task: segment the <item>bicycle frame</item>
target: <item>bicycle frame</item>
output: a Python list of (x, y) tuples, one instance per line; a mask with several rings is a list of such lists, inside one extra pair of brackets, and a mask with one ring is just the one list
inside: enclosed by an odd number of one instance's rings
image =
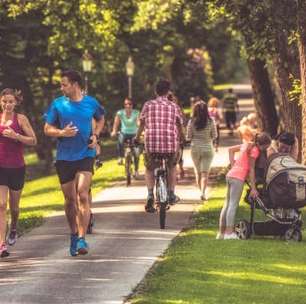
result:
[(167, 155), (161, 154), (156, 154), (153, 158), (159, 162), (159, 166), (154, 170), (155, 184), (155, 194), (157, 206), (159, 207), (160, 223), (160, 228), (163, 229), (165, 228), (166, 212), (169, 208), (169, 199), (168, 182), (168, 178), (169, 176), (167, 163), (168, 159)]
[(133, 160), (135, 160), (136, 155), (135, 154), (135, 146), (133, 143), (132, 139), (126, 139), (124, 143), (124, 151), (125, 163), (126, 179), (127, 185), (128, 187), (131, 183), (132, 170), (132, 166)]

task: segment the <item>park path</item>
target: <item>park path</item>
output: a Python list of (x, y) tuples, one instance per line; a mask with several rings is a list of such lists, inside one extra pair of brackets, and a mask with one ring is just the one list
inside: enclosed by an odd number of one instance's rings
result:
[[(158, 229), (158, 214), (148, 214), (144, 212), (144, 199), (147, 195), (143, 180), (134, 182), (132, 186), (127, 188), (122, 183), (104, 190), (95, 197), (93, 206), (96, 222), (93, 234), (87, 237), (90, 245), (90, 253), (86, 256), (72, 257), (68, 256), (69, 235), (67, 234), (68, 228), (63, 214), (57, 213), (46, 220), (45, 224), (20, 238), (15, 246), (11, 248), (11, 257), (0, 260), (0, 304), (7, 304), (41, 304), (45, 303), (60, 304), (98, 303), (107, 304), (121, 304), (143, 278), (152, 265), (165, 250), (182, 229), (190, 224), (192, 215), (199, 205), (199, 192), (195, 187), (191, 173), (185, 179), (179, 182), (177, 193), (181, 198), (181, 202), (171, 208), (167, 215), (167, 223), (165, 231)], [(222, 131), (221, 146), (215, 157), (213, 167), (227, 166), (228, 161), (226, 146), (238, 143), (238, 137), (228, 137), (226, 131)], [(251, 101), (241, 100), (240, 107), (243, 112), (252, 110)], [(190, 152), (186, 149), (185, 156), (185, 167), (191, 167)]]

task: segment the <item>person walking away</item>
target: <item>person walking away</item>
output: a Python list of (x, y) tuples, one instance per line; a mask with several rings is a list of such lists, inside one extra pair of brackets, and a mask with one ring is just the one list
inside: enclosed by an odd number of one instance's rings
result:
[(140, 125), (134, 140), (139, 141), (140, 136), (144, 129), (145, 151), (144, 155), (146, 184), (148, 191), (148, 195), (145, 210), (148, 212), (155, 212), (154, 203), (154, 196), (153, 191), (155, 183), (154, 174), (154, 169), (158, 165), (154, 161), (153, 154), (156, 153), (169, 155), (168, 161), (169, 173), (168, 179), (169, 185), (169, 203), (173, 204), (178, 200), (175, 194), (176, 176), (176, 166), (179, 155), (179, 140), (184, 133), (183, 128), (183, 120), (181, 111), (178, 105), (167, 98), (170, 92), (170, 82), (167, 80), (160, 80), (155, 87), (155, 91), (157, 96), (155, 99), (147, 101), (143, 107), (140, 116)]
[[(65, 212), (70, 228), (71, 233), (70, 240), (70, 252), (71, 256), (88, 253), (88, 245), (85, 239), (85, 236), (89, 221), (90, 214), (89, 205), (89, 191), (92, 177), (94, 160), (96, 149), (97, 139), (103, 127), (104, 121), (104, 109), (95, 98), (82, 94), (82, 80), (80, 74), (76, 71), (68, 70), (61, 73), (61, 88), (63, 95), (53, 100), (45, 115), (46, 122), (44, 128), (45, 135), (58, 138), (56, 161), (55, 165), (65, 200)], [(93, 117), (96, 121), (96, 126), (94, 131), (92, 121)], [(55, 126), (59, 122), (59, 127)]]
[(22, 100), (21, 92), (10, 88), (5, 88), (0, 94), (1, 113), (0, 114), (0, 256), (4, 257), (9, 255), (5, 240), (6, 230), (6, 215), (7, 201), (9, 201), (11, 220), (10, 230), (8, 240), (8, 245), (15, 245), (17, 238), (17, 226), (19, 215), (19, 203), (25, 179), (25, 165), (23, 153), (23, 149), (24, 145), (29, 145), (34, 146), (37, 142), (35, 134), (28, 119), (25, 115), (16, 112), (16, 106), (20, 104)]
[[(255, 171), (255, 163), (260, 153), (264, 153), (271, 143), (271, 139), (269, 135), (263, 132), (256, 136), (255, 143), (246, 143), (239, 145), (233, 146), (229, 148), (229, 156), (231, 168), (226, 176), (227, 188), (227, 192), (223, 208), (220, 214), (219, 223), (219, 232), (216, 238), (219, 239), (238, 239), (238, 237), (234, 230), (235, 218), (237, 208), (243, 191), (244, 183), (249, 175), (251, 188), (250, 195), (252, 197), (259, 196), (256, 188)], [(235, 160), (235, 154), (239, 151), (239, 156)]]
[(200, 101), (195, 104), (192, 115), (192, 119), (188, 122), (187, 131), (187, 140), (191, 140), (191, 156), (194, 164), (194, 168), (196, 180), (196, 182), (201, 192), (201, 200), (207, 200), (206, 194), (206, 190), (210, 168), (213, 158), (214, 154), (213, 143), (217, 137), (217, 132), (215, 122), (209, 115), (207, 105), (204, 101)]
[(208, 104), (208, 112), (210, 117), (215, 120), (214, 121), (216, 126), (217, 133), (217, 137), (214, 142), (215, 151), (218, 152), (219, 143), (220, 139), (220, 125), (222, 118), (222, 116), (219, 109), (219, 100), (215, 97), (213, 97), (209, 99)]
[(223, 108), (225, 119), (226, 125), (229, 131), (229, 135), (233, 135), (233, 132), (236, 127), (237, 115), (236, 110), (237, 112), (239, 111), (238, 100), (237, 96), (234, 93), (232, 88), (229, 88), (223, 99)]
[[(118, 137), (118, 164), (121, 165), (123, 164), (124, 152), (124, 144), (127, 139), (133, 139), (137, 132), (139, 121), (138, 123), (139, 117), (139, 111), (133, 108), (133, 101), (127, 98), (124, 101), (124, 108), (118, 111), (115, 117), (112, 131), (111, 136), (115, 138), (120, 126), (120, 133)], [(135, 147), (134, 152), (135, 179), (137, 178), (139, 174), (138, 175), (139, 159), (139, 153)]]

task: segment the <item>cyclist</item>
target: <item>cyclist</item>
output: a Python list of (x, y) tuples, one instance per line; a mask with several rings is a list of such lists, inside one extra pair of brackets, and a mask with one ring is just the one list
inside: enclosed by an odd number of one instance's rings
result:
[[(114, 138), (117, 134), (120, 125), (120, 132), (118, 138), (118, 164), (123, 165), (124, 149), (124, 144), (127, 139), (132, 139), (135, 137), (138, 127), (139, 111), (133, 108), (133, 101), (127, 98), (124, 101), (124, 108), (117, 112), (114, 120), (113, 129), (111, 135)], [(135, 178), (139, 177), (138, 176), (139, 158), (139, 152), (135, 148), (134, 153)]]
[(156, 153), (169, 154), (168, 164), (169, 168), (169, 203), (172, 204), (178, 199), (174, 194), (176, 181), (176, 164), (178, 160), (179, 152), (179, 142), (180, 136), (183, 136), (183, 120), (181, 111), (178, 105), (167, 98), (170, 92), (170, 82), (167, 80), (160, 80), (157, 84), (155, 90), (157, 96), (155, 99), (147, 101), (143, 107), (140, 116), (140, 125), (136, 135), (135, 140), (138, 141), (143, 130), (144, 130), (145, 148), (144, 160), (146, 169), (145, 173), (148, 192), (147, 202), (145, 208), (146, 212), (155, 212), (154, 203), (154, 196), (153, 192), (155, 180), (154, 179), (154, 169), (157, 165), (154, 161), (153, 154)]
[[(88, 226), (90, 213), (89, 208), (89, 189), (91, 183), (97, 138), (103, 128), (104, 120), (104, 109), (95, 98), (83, 94), (81, 89), (82, 81), (80, 74), (72, 70), (62, 72), (61, 78), (61, 89), (64, 95), (55, 99), (47, 111), (45, 117), (46, 121), (44, 129), (45, 135), (58, 138), (57, 154), (55, 167), (57, 172), (65, 199), (65, 212), (71, 230), (70, 245), (70, 252), (71, 256), (88, 253), (88, 245), (85, 239), (86, 230)], [(92, 128), (92, 121), (93, 118), (97, 121), (95, 129)]]

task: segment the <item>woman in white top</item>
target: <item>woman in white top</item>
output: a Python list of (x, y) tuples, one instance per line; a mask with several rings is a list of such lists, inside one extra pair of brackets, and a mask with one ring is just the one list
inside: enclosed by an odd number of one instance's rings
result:
[(199, 100), (194, 106), (192, 115), (192, 119), (188, 122), (187, 131), (187, 139), (191, 140), (191, 155), (194, 165), (196, 180), (198, 186), (202, 194), (201, 197), (202, 200), (207, 200), (205, 195), (210, 167), (214, 156), (213, 142), (217, 137), (217, 132), (215, 123), (213, 119), (209, 115), (207, 106), (205, 102)]

